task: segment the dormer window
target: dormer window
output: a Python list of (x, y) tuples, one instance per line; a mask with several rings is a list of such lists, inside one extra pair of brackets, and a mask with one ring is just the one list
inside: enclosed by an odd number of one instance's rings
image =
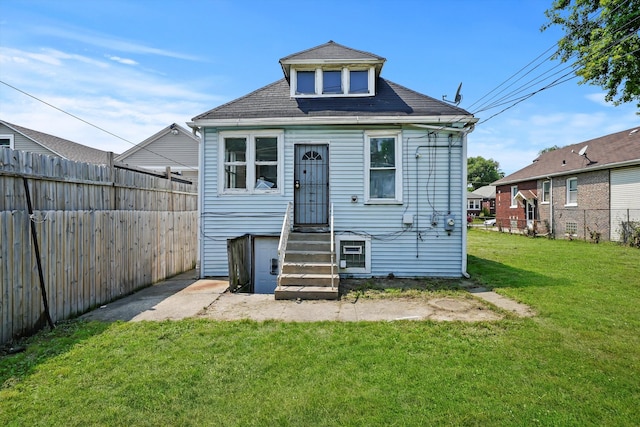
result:
[(349, 72), (350, 78), (349, 94), (369, 94), (369, 71), (365, 70), (350, 70)]
[(329, 97), (370, 96), (375, 95), (375, 71), (373, 67), (353, 67), (331, 68), (318, 66), (313, 68), (307, 67), (298, 69), (294, 68), (291, 69), (291, 97)]
[(322, 94), (343, 94), (342, 81), (342, 70), (323, 70), (323, 89)]
[(296, 94), (315, 94), (315, 71), (298, 71), (297, 76), (297, 83)]

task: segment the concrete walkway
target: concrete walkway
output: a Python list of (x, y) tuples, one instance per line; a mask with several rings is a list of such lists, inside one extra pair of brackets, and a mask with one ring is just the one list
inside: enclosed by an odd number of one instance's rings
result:
[(272, 294), (239, 294), (227, 293), (228, 281), (217, 279), (198, 279), (196, 270), (191, 270), (94, 310), (80, 317), (84, 320), (113, 321), (174, 320), (192, 317), (200, 317), (221, 320), (231, 320), (250, 319), (260, 321), (267, 320), (298, 321), (392, 321), (399, 320), (482, 321), (499, 320), (505, 316), (501, 313), (491, 309), (487, 303), (522, 317), (529, 317), (533, 315), (531, 308), (483, 288), (476, 288), (469, 282), (463, 284), (475, 298), (440, 297), (431, 299), (409, 298), (366, 299), (346, 298), (336, 301), (276, 301)]
[(143, 289), (135, 293), (103, 306), (81, 316), (82, 320), (115, 321), (119, 320), (128, 321), (153, 320), (157, 321), (170, 319), (175, 320), (194, 316), (212, 303), (228, 289), (228, 280), (214, 280), (206, 279), (198, 280), (196, 270), (191, 270)]

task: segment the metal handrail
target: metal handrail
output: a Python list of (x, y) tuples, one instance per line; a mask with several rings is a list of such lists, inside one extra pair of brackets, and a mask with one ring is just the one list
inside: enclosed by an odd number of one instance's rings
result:
[(334, 269), (335, 259), (334, 236), (334, 207), (332, 202), (330, 205), (330, 242), (331, 264), (331, 289), (334, 290)]
[(287, 207), (283, 221), (279, 242), (278, 249), (278, 261), (280, 270), (280, 274), (278, 274), (278, 286), (280, 286), (281, 280), (281, 274), (289, 235), (292, 229), (293, 202), (289, 201)]

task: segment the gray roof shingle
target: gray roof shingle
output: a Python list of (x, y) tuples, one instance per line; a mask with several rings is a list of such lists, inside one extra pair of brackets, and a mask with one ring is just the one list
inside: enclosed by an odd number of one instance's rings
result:
[(93, 148), (68, 140), (55, 136), (0, 120), (4, 124), (44, 147), (58, 154), (64, 158), (70, 160), (81, 162), (99, 164), (108, 164), (108, 152)]
[[(640, 164), (640, 130), (633, 128), (623, 131), (564, 147), (542, 154), (531, 164), (493, 183), (492, 185), (502, 185), (542, 178), (549, 176), (565, 175), (583, 172), (594, 169), (600, 169), (628, 163), (635, 164)], [(579, 155), (580, 150), (587, 145), (586, 157)]]
[(382, 78), (377, 78), (377, 95), (370, 97), (345, 97), (291, 98), (289, 83), (284, 78), (237, 99), (196, 116), (192, 120), (264, 118), (343, 116), (387, 116), (391, 117), (410, 116), (432, 116), (453, 115), (472, 116), (466, 110), (414, 91)]
[(385, 61), (385, 58), (363, 51), (350, 48), (331, 41), (324, 44), (292, 54), (280, 59), (280, 63), (287, 62), (292, 62), (312, 60), (325, 60), (329, 59), (336, 60), (363, 60), (375, 62), (376, 61)]

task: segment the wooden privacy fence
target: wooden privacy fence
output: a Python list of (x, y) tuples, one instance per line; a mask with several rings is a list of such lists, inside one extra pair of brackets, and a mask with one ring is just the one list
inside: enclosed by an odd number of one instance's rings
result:
[[(0, 344), (46, 325), (39, 273), (31, 232), (31, 223), (35, 229), (41, 257), (42, 273), (51, 318), (53, 322), (69, 318), (153, 283), (195, 267), (197, 254), (197, 196), (195, 186), (108, 166), (81, 163), (3, 148), (0, 154)], [(33, 207), (33, 215), (27, 211), (26, 179)]]

